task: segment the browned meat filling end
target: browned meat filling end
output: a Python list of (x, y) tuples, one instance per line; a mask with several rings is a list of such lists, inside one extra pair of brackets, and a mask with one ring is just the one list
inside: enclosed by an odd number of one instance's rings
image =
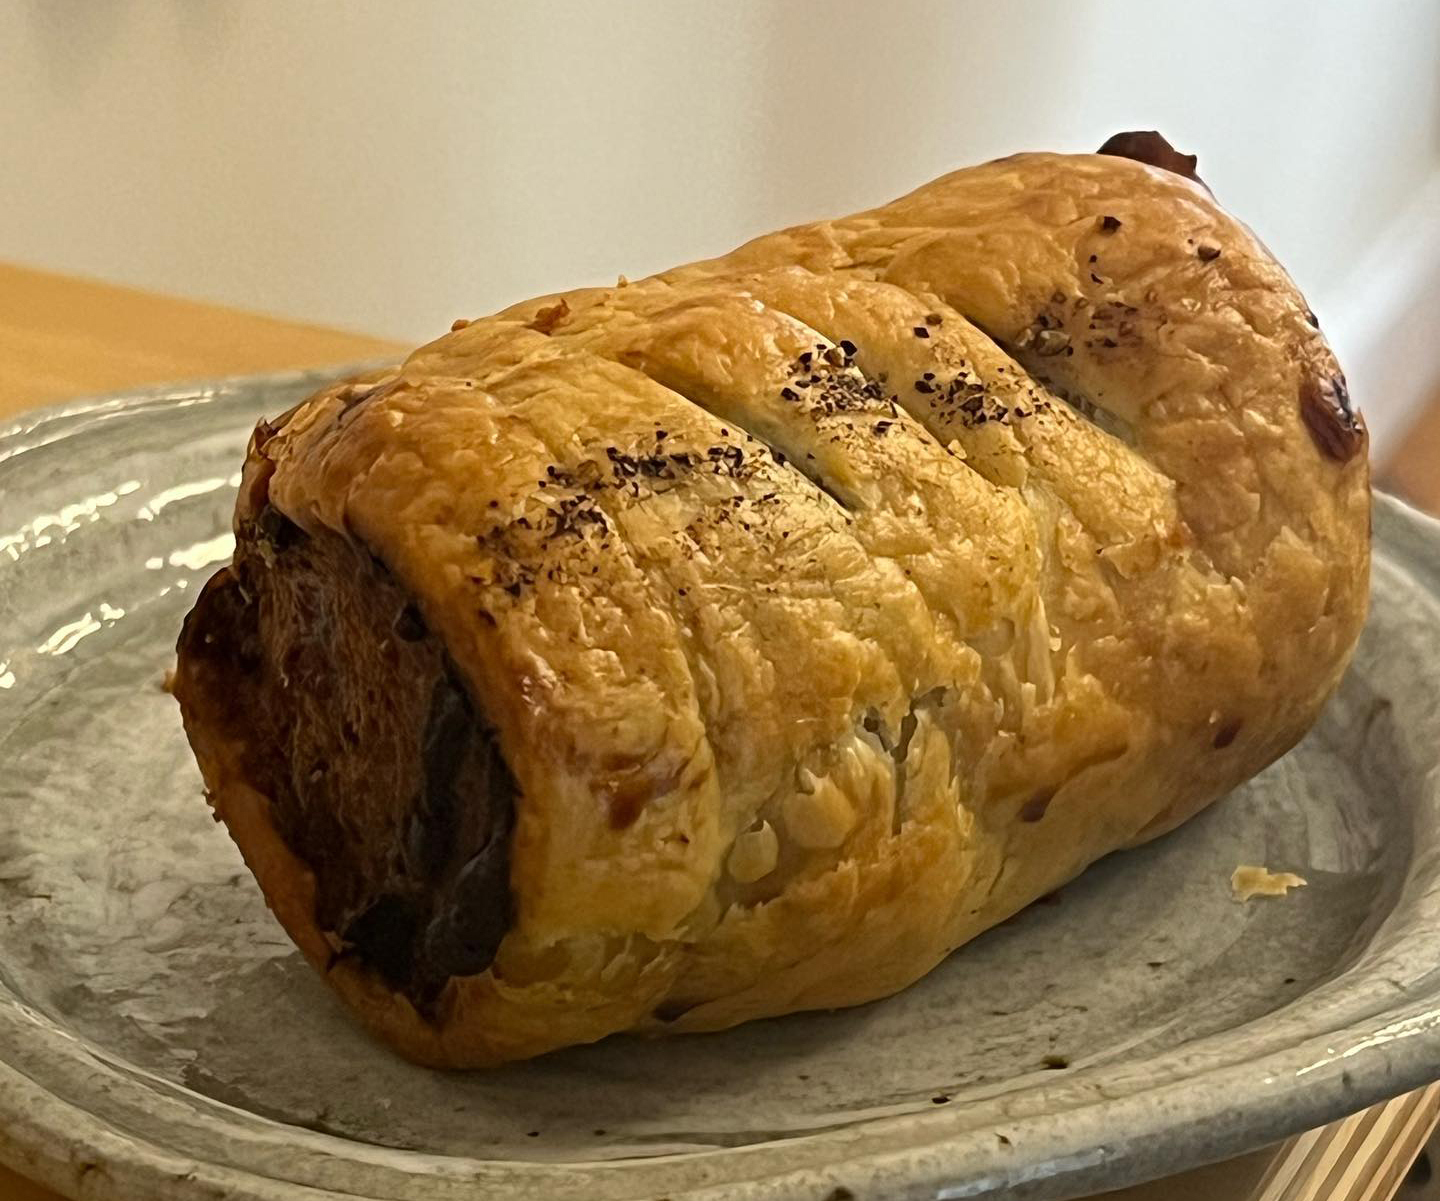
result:
[(428, 1014), (448, 979), (486, 970), (511, 920), (508, 860), (516, 787), (492, 735), (439, 638), (429, 632), (413, 602), (381, 563), (336, 534), (308, 535), (268, 505), (253, 526), (241, 531), (234, 567), (213, 582), (187, 622), (180, 643), (181, 702), (211, 708), (217, 727), (243, 734), (246, 780), (272, 800), (272, 817), (283, 840), (315, 872), (318, 925), (338, 935), (346, 947)]

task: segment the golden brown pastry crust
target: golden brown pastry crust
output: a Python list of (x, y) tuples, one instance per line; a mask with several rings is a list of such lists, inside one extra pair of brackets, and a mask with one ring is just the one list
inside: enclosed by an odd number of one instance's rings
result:
[(442, 1066), (484, 1066), (625, 1030), (710, 1031), (763, 1015), (863, 1003), (911, 984), (952, 950), (1109, 853), (1170, 829), (1283, 753), (1304, 733), (1339, 679), (1363, 622), (1368, 584), (1369, 498), (1363, 427), (1350, 412), (1338, 366), (1295, 287), (1256, 239), (1193, 181), (1122, 157), (1025, 154), (948, 175), (878, 210), (770, 234), (726, 255), (635, 283), (531, 300), (440, 337), (392, 373), (318, 394), (251, 452), (237, 520), (253, 519), (254, 481), (303, 530), (341, 533), (379, 557), (415, 599), (491, 723), (519, 788), (509, 871), (516, 918), (488, 972), (450, 980), (436, 1012), (423, 1016), (316, 923), (313, 876), (281, 839), (245, 768), (246, 728), (217, 718), (212, 693), (182, 659), (177, 689), (213, 801), (285, 928), (371, 1029), (413, 1058)]

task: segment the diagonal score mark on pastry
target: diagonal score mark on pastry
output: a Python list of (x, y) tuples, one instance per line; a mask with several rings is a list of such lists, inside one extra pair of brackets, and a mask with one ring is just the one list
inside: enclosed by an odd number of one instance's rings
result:
[(700, 1031), (799, 1009), (859, 1004), (905, 987), (956, 947), (1115, 849), (1163, 833), (1287, 750), (1310, 725), (1346, 665), (1366, 609), (1369, 501), (1364, 429), (1301, 295), (1255, 239), (1147, 137), (1113, 142), (1104, 156), (1025, 154), (951, 174), (879, 210), (768, 235), (728, 255), (625, 286), (541, 298), (459, 327), (390, 372), (333, 387), (256, 434), (237, 507), (237, 560), (209, 585), (183, 633), (176, 692), (214, 804), (290, 935), (370, 1028), (422, 1063), (481, 1067), (626, 1030)]

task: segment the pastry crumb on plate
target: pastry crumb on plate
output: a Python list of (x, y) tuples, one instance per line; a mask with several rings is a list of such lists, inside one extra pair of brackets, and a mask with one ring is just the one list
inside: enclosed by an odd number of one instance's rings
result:
[(1284, 896), (1293, 888), (1305, 887), (1308, 882), (1302, 877), (1292, 872), (1273, 872), (1264, 866), (1240, 865), (1233, 871), (1230, 882), (1235, 899), (1240, 902), (1246, 902), (1257, 896)]

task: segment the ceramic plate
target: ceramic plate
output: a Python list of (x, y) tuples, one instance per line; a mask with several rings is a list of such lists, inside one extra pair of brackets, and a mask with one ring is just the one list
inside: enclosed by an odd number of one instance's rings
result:
[[(634, 1199), (1057, 1198), (1153, 1176), (1256, 1146), (1440, 1077), (1440, 877), (1436, 769), (1440, 753), (1440, 525), (1378, 497), (1373, 616), (1346, 682), (1306, 742), (1258, 778), (1158, 844), (1110, 857), (1059, 894), (967, 946), (905, 994), (855, 1010), (761, 1022), (724, 1034), (654, 1042), (622, 1037), (489, 1074), (434, 1074), (398, 1060), (358, 1032), (274, 923), (232, 844), (210, 818), (172, 699), (161, 688), (179, 625), (201, 582), (230, 554), (229, 513), (248, 429), (326, 381), (291, 374), (88, 401), (29, 415), (0, 436), (0, 1159), (73, 1195), (126, 1201), (527, 1198), (578, 1201)], [(1236, 903), (1228, 877), (1243, 862), (1300, 872), (1310, 885), (1284, 898)]]

